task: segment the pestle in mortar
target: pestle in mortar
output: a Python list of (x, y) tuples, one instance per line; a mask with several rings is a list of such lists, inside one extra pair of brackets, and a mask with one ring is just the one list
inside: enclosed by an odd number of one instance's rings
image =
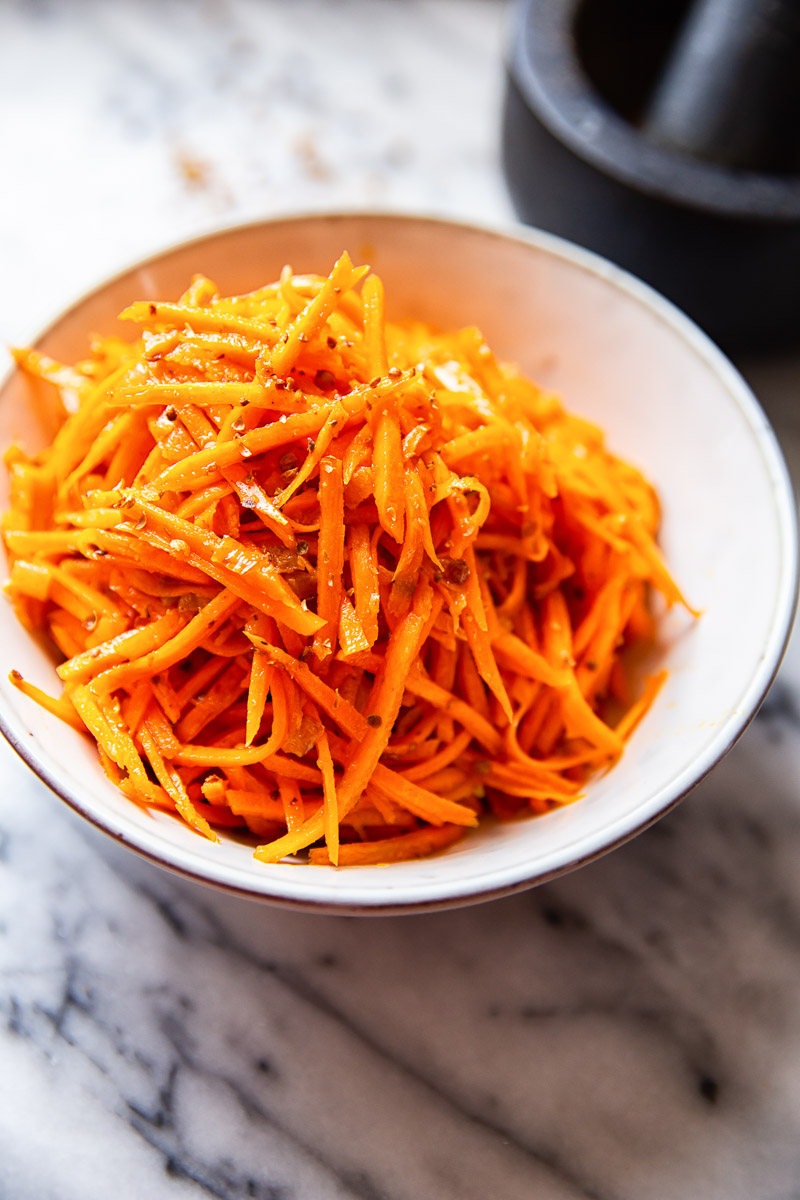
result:
[(691, 6), (684, 0), (523, 0), (514, 11), (503, 124), (503, 165), (512, 199), (520, 218), (598, 251), (662, 290), (731, 351), (800, 346), (800, 170), (798, 166), (800, 46), (800, 0), (698, 0)]
[(706, 161), (759, 171), (791, 171), (800, 168), (800, 4), (795, 0), (696, 0), (683, 24), (660, 79), (656, 83), (641, 127), (646, 137)]

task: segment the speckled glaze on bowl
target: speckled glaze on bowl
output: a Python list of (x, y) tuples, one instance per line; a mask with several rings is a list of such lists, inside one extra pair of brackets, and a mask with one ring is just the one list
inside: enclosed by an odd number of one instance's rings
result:
[[(543, 817), (503, 825), (490, 822), (442, 855), (409, 863), (340, 869), (289, 863), (267, 866), (253, 861), (250, 847), (228, 837), (212, 845), (166, 813), (142, 811), (106, 781), (89, 741), (40, 710), (5, 681), (12, 666), (44, 688), (57, 691), (55, 668), (45, 652), (18, 625), (9, 604), (0, 604), (0, 722), (6, 737), (36, 773), (77, 812), (120, 842), (165, 867), (229, 891), (308, 911), (354, 914), (401, 913), (472, 903), (532, 886), (589, 861), (633, 836), (668, 811), (730, 748), (755, 713), (777, 669), (790, 629), (796, 590), (795, 502), (777, 441), (751, 391), (726, 359), (689, 320), (652, 290), (600, 258), (551, 236), (522, 229), (495, 230), (425, 218), (376, 214), (326, 214), (274, 220), (225, 230), (155, 255), (103, 284), (58, 318), (36, 342), (45, 351), (70, 360), (84, 353), (88, 332), (120, 332), (115, 315), (133, 299), (177, 296), (198, 270), (210, 275), (226, 293), (244, 291), (275, 277), (287, 261), (298, 271), (324, 271), (344, 248), (383, 275), (391, 317), (416, 316), (444, 327), (478, 324), (500, 355), (515, 360), (539, 382), (560, 392), (568, 406), (604, 427), (611, 447), (640, 466), (660, 490), (664, 513), (661, 542), (668, 561), (690, 600), (705, 613), (697, 623), (674, 611), (662, 620), (658, 660), (670, 670), (667, 682), (615, 768), (592, 782), (579, 802)], [(31, 450), (43, 441), (32, 386), (15, 371), (0, 391), (0, 443), (20, 440)]]

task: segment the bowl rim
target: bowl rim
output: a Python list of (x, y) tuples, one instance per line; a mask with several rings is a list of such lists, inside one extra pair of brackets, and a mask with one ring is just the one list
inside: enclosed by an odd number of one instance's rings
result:
[[(752, 720), (778, 672), (791, 632), (798, 595), (798, 528), (794, 492), (778, 439), (750, 386), (723, 353), (689, 317), (649, 285), (600, 256), (553, 234), (511, 222), (483, 222), (454, 219), (432, 213), (382, 209), (347, 208), (303, 211), (214, 225), (190, 239), (170, 243), (106, 275), (59, 312), (29, 342), (36, 347), (86, 302), (129, 275), (150, 268), (163, 259), (221, 237), (239, 235), (268, 226), (324, 221), (333, 223), (357, 221), (431, 225), (538, 249), (608, 283), (647, 309), (686, 343), (722, 382), (758, 445), (771, 483), (779, 529), (780, 570), (771, 623), (757, 670), (729, 715), (706, 746), (702, 754), (648, 798), (644, 810), (619, 818), (610, 838), (607, 829), (588, 833), (582, 840), (585, 849), (572, 858), (563, 853), (553, 867), (531, 872), (520, 865), (496, 868), (464, 888), (450, 886), (445, 893), (433, 883), (415, 886), (406, 898), (381, 899), (377, 888), (356, 898), (344, 896), (304, 897), (293, 887), (286, 894), (272, 885), (262, 888), (235, 881), (236, 869), (223, 866), (213, 875), (191, 865), (191, 853), (172, 846), (157, 834), (151, 838), (129, 833), (85, 806), (79, 794), (40, 760), (0, 695), (0, 732), (23, 761), (75, 813), (99, 831), (153, 863), (183, 877), (231, 894), (297, 911), (331, 915), (397, 915), (421, 913), (469, 905), (510, 895), (549, 881), (597, 859), (643, 832), (676, 806), (732, 748)], [(0, 378), (0, 400), (18, 369), (13, 364)], [(152, 843), (162, 843), (163, 853)]]

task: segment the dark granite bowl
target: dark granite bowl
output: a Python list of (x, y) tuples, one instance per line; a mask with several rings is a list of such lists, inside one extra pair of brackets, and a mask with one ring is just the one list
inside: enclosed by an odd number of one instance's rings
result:
[(675, 0), (527, 0), (517, 8), (512, 28), (503, 134), (504, 168), (514, 204), (521, 219), (596, 250), (653, 284), (687, 312), (731, 352), (800, 345), (800, 175), (739, 170), (700, 161), (648, 141), (637, 126), (647, 90), (686, 4)]

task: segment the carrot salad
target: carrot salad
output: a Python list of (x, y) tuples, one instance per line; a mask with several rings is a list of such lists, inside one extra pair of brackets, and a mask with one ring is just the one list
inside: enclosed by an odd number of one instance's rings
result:
[(271, 863), (307, 850), (314, 864), (383, 863), (431, 854), (453, 843), (490, 813), (503, 820), (574, 802), (589, 775), (617, 758), (663, 680), (657, 674), (633, 697), (625, 649), (653, 637), (650, 591), (683, 603), (655, 544), (660, 509), (653, 489), (639, 472), (607, 451), (602, 434), (493, 354), (475, 327), (443, 334), (422, 323), (386, 321), (382, 282), (343, 254), (327, 278), (283, 272), (279, 281), (246, 295), (223, 298), (209, 279), (197, 276), (180, 300), (135, 302), (121, 314), (139, 339), (94, 338), (87, 360), (65, 366), (32, 349), (14, 352), (20, 368), (45, 382), (58, 427), (50, 447), (32, 457), (16, 446), (6, 454), (12, 501), (2, 526), (12, 568), (8, 590), (22, 624), (57, 647), (63, 694), (54, 699), (13, 671), (12, 680), (23, 693), (94, 739), (107, 777), (135, 803), (173, 811), (206, 839), (238, 827), (259, 837), (255, 858)]

